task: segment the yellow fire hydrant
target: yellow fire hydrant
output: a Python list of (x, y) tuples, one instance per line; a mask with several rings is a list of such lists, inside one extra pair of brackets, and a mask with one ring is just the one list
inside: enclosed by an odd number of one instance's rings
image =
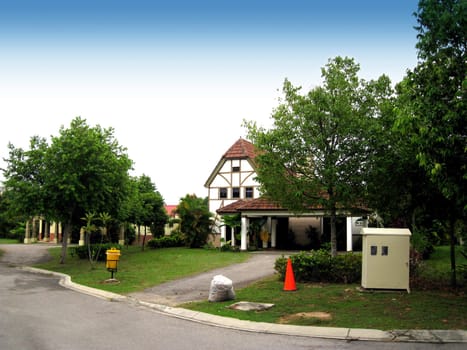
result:
[(111, 272), (111, 276), (112, 280), (115, 272), (117, 271), (119, 258), (121, 254), (120, 255), (120, 250), (119, 250), (115, 248), (111, 248), (106, 251), (106, 266), (107, 270)]

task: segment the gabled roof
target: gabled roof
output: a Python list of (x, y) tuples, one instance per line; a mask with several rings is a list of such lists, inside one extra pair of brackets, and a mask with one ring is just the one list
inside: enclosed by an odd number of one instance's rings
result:
[(219, 171), (227, 160), (238, 159), (248, 159), (254, 168), (254, 159), (257, 155), (254, 145), (250, 142), (242, 138), (239, 138), (224, 154), (219, 161), (214, 169), (205, 183), (204, 187), (209, 187), (212, 182)]
[(174, 217), (175, 215), (174, 211), (176, 210), (177, 206), (178, 205), (164, 205), (164, 207), (167, 213), (170, 217)]
[(247, 158), (254, 159), (256, 156), (255, 148), (254, 145), (250, 142), (242, 138), (240, 138), (235, 142), (223, 156), (223, 158), (228, 159), (243, 159)]

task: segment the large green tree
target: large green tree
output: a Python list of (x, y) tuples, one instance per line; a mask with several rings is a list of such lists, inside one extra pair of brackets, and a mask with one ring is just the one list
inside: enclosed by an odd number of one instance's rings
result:
[(260, 151), (257, 157), (257, 176), (262, 192), (285, 207), (298, 212), (317, 206), (323, 207), (331, 218), (331, 255), (337, 255), (336, 224), (336, 216), (339, 208), (351, 208), (364, 199), (365, 189), (365, 169), (371, 156), (372, 134), (374, 119), (379, 117), (390, 102), (392, 92), (389, 79), (384, 75), (377, 80), (367, 82), (358, 78), (359, 66), (352, 58), (337, 57), (329, 60), (322, 70), (323, 84), (304, 94), (300, 94), (301, 87), (295, 87), (286, 79), (283, 88), (284, 98), (273, 113), (273, 127), (269, 130), (259, 127), (253, 122), (246, 123), (249, 137)]
[(455, 231), (456, 223), (465, 223), (467, 205), (465, 196), (467, 175), (466, 137), (467, 60), (466, 52), (467, 38), (467, 2), (463, 0), (420, 0), (416, 14), (417, 22), (418, 40), (417, 45), (419, 62), (413, 70), (408, 72), (403, 84), (403, 91), (407, 103), (406, 108), (402, 111), (396, 125), (417, 148), (417, 160), (444, 199), (445, 215), (438, 218), (445, 221), (451, 237), (451, 258), (452, 284), (456, 285), (455, 260)]
[(137, 202), (135, 203), (137, 222), (144, 226), (144, 235), (142, 244), (142, 248), (144, 251), (145, 242), (147, 233), (146, 228), (149, 226), (154, 237), (162, 236), (164, 233), (164, 227), (168, 220), (168, 216), (164, 208), (164, 200), (162, 196), (149, 176), (143, 175), (136, 179), (137, 185)]
[(14, 195), (13, 201), (19, 210), (30, 216), (44, 214), (51, 219), (62, 222), (64, 228), (62, 244), (61, 263), (65, 262), (67, 246), (67, 240), (71, 233), (73, 222), (80, 226), (80, 218), (88, 212), (107, 212), (114, 217), (118, 217), (120, 213), (119, 209), (127, 196), (129, 177), (128, 172), (132, 165), (132, 161), (127, 156), (125, 147), (120, 146), (114, 137), (112, 128), (104, 129), (99, 126), (89, 127), (84, 119), (77, 117), (71, 123), (69, 128), (61, 127), (58, 136), (52, 137), (50, 146), (46, 144), (43, 140), (36, 137), (32, 138), (31, 149), (27, 152), (10, 145), (10, 157), (7, 161), (8, 166), (4, 173), (6, 179), (5, 184), (6, 190)]

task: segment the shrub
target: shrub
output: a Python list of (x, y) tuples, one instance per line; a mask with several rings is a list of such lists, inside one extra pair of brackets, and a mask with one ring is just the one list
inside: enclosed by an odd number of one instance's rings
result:
[(223, 252), (237, 252), (239, 251), (239, 247), (230, 245), (232, 244), (230, 240), (226, 242), (220, 247), (220, 251)]
[[(321, 249), (319, 250), (313, 250), (309, 252), (302, 252), (290, 256), (294, 272), (295, 279), (300, 282), (326, 282), (349, 283), (355, 283), (361, 279), (361, 253), (350, 253), (340, 254), (333, 258), (329, 251)], [(285, 274), (287, 258), (282, 256), (275, 261), (275, 269), (279, 274), (281, 279), (285, 279)]]
[[(99, 253), (96, 260), (99, 261), (106, 261), (106, 252), (108, 249), (115, 248), (121, 250), (122, 246), (118, 244), (114, 243), (108, 243), (104, 244), (92, 244), (90, 247), (91, 254), (93, 258), (96, 258), (96, 254)], [(74, 255), (76, 254), (80, 259), (88, 259), (89, 257), (88, 252), (88, 248), (85, 244), (84, 246), (80, 246), (71, 248), (71, 254)]]
[(173, 235), (160, 237), (161, 238), (156, 238), (149, 240), (147, 244), (149, 248), (155, 249), (160, 248), (176, 247), (180, 247), (185, 245), (185, 241), (182, 236), (177, 234)]

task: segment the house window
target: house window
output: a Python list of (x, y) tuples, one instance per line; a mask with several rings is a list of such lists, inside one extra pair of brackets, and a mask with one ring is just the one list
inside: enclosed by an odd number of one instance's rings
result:
[(232, 198), (240, 198), (240, 188), (238, 187), (233, 187), (232, 190)]
[(245, 190), (245, 198), (253, 198), (253, 187), (246, 187)]
[(232, 172), (239, 172), (240, 170), (240, 166), (233, 166), (232, 168)]
[(219, 198), (227, 198), (227, 188), (220, 188), (219, 191)]

